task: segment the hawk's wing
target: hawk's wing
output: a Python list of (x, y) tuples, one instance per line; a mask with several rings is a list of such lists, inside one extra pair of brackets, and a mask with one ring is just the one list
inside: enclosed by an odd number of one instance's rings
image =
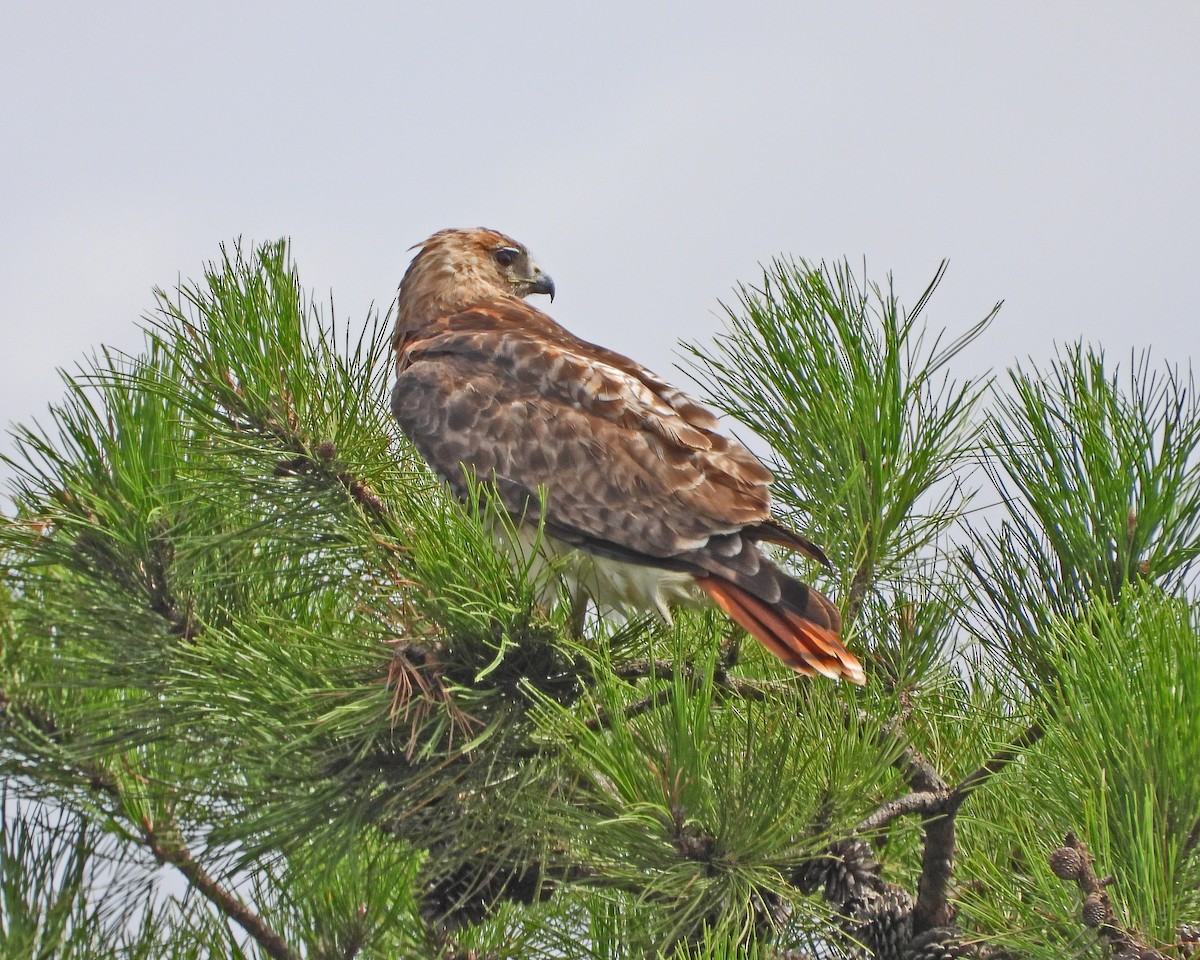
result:
[(402, 427), (431, 465), (460, 493), (464, 487), (463, 464), (482, 480), (495, 480), (507, 509), (518, 513), (536, 506), (539, 487), (547, 490), (545, 522), (552, 533), (570, 541), (648, 561), (677, 559), (707, 547), (711, 539), (769, 521), (771, 474), (745, 447), (715, 432), (717, 421), (709, 410), (624, 357), (576, 339), (531, 306), (504, 303), (444, 317), (403, 346), (401, 368), (393, 396), (393, 409)]

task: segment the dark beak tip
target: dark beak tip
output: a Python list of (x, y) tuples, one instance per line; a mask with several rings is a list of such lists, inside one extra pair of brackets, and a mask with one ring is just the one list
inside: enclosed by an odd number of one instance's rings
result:
[(549, 275), (543, 273), (537, 277), (532, 286), (532, 292), (548, 295), (552, 303), (554, 301), (556, 290), (554, 282)]

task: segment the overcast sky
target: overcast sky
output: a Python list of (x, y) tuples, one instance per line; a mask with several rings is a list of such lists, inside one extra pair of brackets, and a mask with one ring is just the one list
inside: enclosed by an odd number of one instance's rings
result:
[(0, 422), (27, 421), (61, 393), (54, 368), (70, 367), (100, 343), (136, 350), (139, 318), (152, 304), (151, 287), (197, 276), (225, 239), (291, 237), (303, 284), (356, 320), (391, 300), (413, 244), (443, 226), (488, 225), (524, 241), (559, 285), (553, 314), (568, 327), (672, 375), (676, 340), (709, 337), (718, 327), (718, 303), (776, 254), (852, 259), (880, 279), (890, 270), (909, 304), (944, 257), (952, 264), (930, 319), (959, 332), (1001, 299), (1007, 302), (994, 328), (958, 366), (967, 375), (1023, 357), (1046, 360), (1056, 344), (1084, 337), (1122, 359), (1134, 345), (1184, 364), (1200, 351), (1195, 279), (1200, 256), (1200, 3), (999, 3), (567, 3), (478, 2), (364, 3), (9, 3), (0, 24)]

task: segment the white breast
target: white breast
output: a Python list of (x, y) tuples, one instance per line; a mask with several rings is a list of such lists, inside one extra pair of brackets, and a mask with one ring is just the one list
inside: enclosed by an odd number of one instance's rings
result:
[(519, 526), (516, 531), (496, 531), (497, 538), (518, 564), (530, 563), (530, 578), (546, 578), (540, 600), (545, 604), (552, 601), (557, 585), (548, 568), (553, 565), (573, 596), (585, 594), (593, 600), (601, 612), (655, 611), (670, 623), (670, 606), (700, 607), (710, 602), (691, 574), (626, 562), (590, 553), (545, 535), (537, 542), (536, 531), (527, 526)]

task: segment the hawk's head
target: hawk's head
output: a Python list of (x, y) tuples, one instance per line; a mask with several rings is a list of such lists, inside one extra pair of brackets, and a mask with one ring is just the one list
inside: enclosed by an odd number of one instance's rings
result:
[(533, 260), (525, 246), (505, 235), (486, 228), (442, 230), (425, 240), (410, 265), (401, 283), (399, 297), (400, 320), (410, 324), (421, 316), (428, 316), (434, 311), (465, 307), (471, 304), (511, 296), (522, 298), (534, 293), (549, 294), (552, 301), (555, 291), (554, 282)]

